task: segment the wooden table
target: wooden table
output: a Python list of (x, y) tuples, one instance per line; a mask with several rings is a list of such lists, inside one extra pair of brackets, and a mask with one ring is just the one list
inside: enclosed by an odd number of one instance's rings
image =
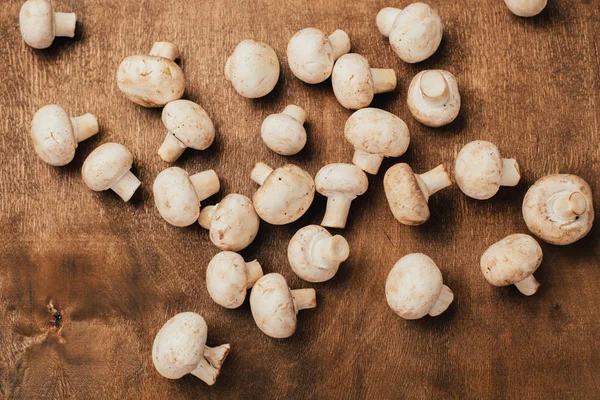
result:
[[(543, 244), (544, 263), (536, 275), (542, 286), (538, 294), (528, 299), (513, 287), (491, 287), (479, 272), (478, 259), (489, 245), (511, 233), (528, 231), (519, 212), (525, 191), (537, 179), (549, 173), (566, 172), (582, 175), (599, 194), (600, 8), (596, 1), (553, 0), (537, 19), (520, 19), (509, 13), (501, 0), (431, 0), (446, 25), (442, 46), (430, 60), (414, 66), (401, 63), (375, 26), (375, 16), (386, 1), (196, 1), (106, 0), (54, 1), (60, 10), (78, 13), (77, 40), (59, 39), (50, 50), (37, 51), (25, 46), (18, 32), (19, 0), (10, 0), (2, 7), (0, 134), (0, 393), (7, 398), (39, 399), (52, 398), (365, 398), (600, 398), (600, 264), (599, 225), (580, 242), (564, 248)], [(292, 33), (310, 25), (330, 32), (339, 27), (351, 35), (353, 50), (366, 56), (375, 67), (395, 68), (400, 86), (394, 93), (378, 96), (373, 105), (394, 112), (408, 123), (413, 138), (408, 153), (399, 159), (386, 159), (379, 175), (370, 178), (369, 192), (353, 202), (348, 228), (341, 232), (351, 244), (351, 256), (332, 281), (311, 285), (296, 278), (287, 263), (287, 242), (300, 227), (321, 221), (326, 200), (318, 195), (308, 214), (295, 223), (278, 227), (263, 224), (256, 242), (242, 253), (246, 259), (258, 258), (266, 272), (282, 272), (293, 288), (314, 287), (318, 295), (318, 308), (300, 313), (297, 333), (288, 340), (272, 340), (256, 328), (247, 303), (237, 310), (224, 310), (211, 301), (205, 288), (205, 267), (217, 251), (199, 225), (180, 230), (165, 223), (158, 214), (150, 191), (156, 174), (167, 166), (156, 153), (165, 133), (158, 110), (140, 108), (122, 97), (115, 83), (115, 70), (125, 56), (148, 52), (154, 40), (172, 40), (180, 46), (187, 80), (186, 97), (205, 106), (219, 131), (215, 145), (205, 152), (188, 151), (176, 164), (193, 173), (214, 167), (221, 179), (223, 192), (206, 203), (217, 202), (223, 194), (235, 192), (251, 196), (257, 187), (248, 177), (254, 163), (261, 160), (273, 166), (293, 162), (315, 174), (325, 163), (350, 161), (353, 149), (343, 138), (343, 126), (350, 113), (337, 103), (328, 82), (310, 87), (291, 76), (284, 52)], [(397, 161), (407, 162), (420, 172), (444, 162), (451, 170), (459, 148), (475, 139), (491, 140), (521, 164), (524, 178), (517, 188), (507, 188), (485, 203), (466, 198), (455, 185), (431, 198), (432, 218), (422, 227), (403, 226), (393, 219), (382, 188), (383, 172)], [(174, 382), (163, 378), (152, 368), (151, 347), (156, 332), (169, 317), (184, 310), (202, 313), (209, 326), (209, 345), (231, 343), (232, 351), (214, 388), (190, 376)], [(393, 313), (385, 302), (384, 283), (391, 266), (403, 255), (423, 251), (436, 260), (457, 299), (441, 317), (406, 322)], [(95, 113), (101, 125), (100, 134), (80, 145), (75, 160), (64, 168), (49, 167), (36, 157), (28, 133), (31, 117), (38, 108), (49, 103), (61, 103), (71, 114)], [(464, 105), (459, 118), (447, 128), (429, 129), (413, 120), (404, 98), (413, 75), (426, 68), (444, 68), (457, 75)], [(224, 62), (236, 43), (248, 37), (268, 42), (276, 49), (282, 65), (282, 78), (273, 93), (253, 102), (237, 95), (223, 76)], [(111, 141), (122, 143), (133, 152), (141, 188), (130, 203), (123, 203), (114, 193), (92, 193), (79, 175), (84, 158), (99, 144)], [(298, 156), (283, 158), (266, 149), (259, 136), (261, 120), (293, 102), (308, 110), (308, 146)]]

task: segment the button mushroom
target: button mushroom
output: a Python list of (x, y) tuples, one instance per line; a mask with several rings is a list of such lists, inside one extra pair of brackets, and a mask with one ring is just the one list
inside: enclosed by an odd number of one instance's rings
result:
[(300, 310), (316, 308), (316, 294), (314, 289), (304, 289), (290, 290), (284, 277), (276, 273), (271, 273), (264, 276), (257, 281), (252, 289), (250, 296), (250, 306), (253, 317), (257, 325), (262, 332), (271, 337), (278, 338), (286, 338), (292, 336), (296, 330), (297, 320), (297, 314)]
[(396, 88), (397, 81), (394, 69), (381, 69), (371, 68), (368, 61), (361, 55), (352, 53), (344, 55), (337, 60), (333, 69), (332, 76), (332, 84), (335, 96), (342, 106), (348, 109), (359, 109), (367, 107), (372, 101), (375, 94), (390, 92)]
[(415, 63), (420, 62), (428, 58), (435, 53), (441, 43), (443, 32), (443, 28), (441, 20), (437, 12), (428, 5), (423, 3), (413, 3), (402, 9), (392, 8), (388, 7), (381, 10), (378, 14), (376, 20), (377, 26), (381, 34), (389, 38), (390, 45), (399, 57), (404, 61), (408, 63)]
[(318, 84), (330, 77), (335, 61), (340, 57), (350, 51), (351, 46), (350, 39), (346, 33), (341, 30), (337, 30), (328, 37), (320, 30), (315, 28), (306, 28), (299, 31), (293, 36), (288, 44), (287, 51), (288, 64), (294, 75), (299, 79), (310, 84)]
[(429, 70), (421, 72), (414, 77), (408, 90), (407, 101), (410, 112), (421, 124), (431, 127), (438, 127), (446, 125), (452, 122), (458, 115), (461, 105), (461, 100), (456, 79), (450, 72), (442, 70)]
[(220, 189), (220, 183), (218, 177), (214, 170), (209, 170), (195, 174), (190, 176), (185, 170), (177, 167), (172, 167), (166, 169), (159, 173), (154, 182), (153, 191), (156, 206), (161, 216), (170, 224), (179, 227), (189, 226), (198, 220), (200, 213), (200, 202), (217, 193)]
[(211, 146), (215, 137), (215, 129), (212, 121), (204, 109), (196, 103), (186, 100), (177, 100), (169, 103), (164, 107), (162, 114), (162, 121), (169, 132), (158, 151), (159, 156), (166, 162), (174, 162), (181, 156), (186, 148), (192, 148), (196, 150), (204, 150)]
[(105, 143), (91, 152), (84, 162), (82, 169), (82, 177), (87, 186), (94, 191), (104, 191), (110, 189), (117, 193), (125, 202), (129, 201), (141, 183), (130, 170), (133, 162), (133, 155), (127, 148), (120, 144), (116, 143)]
[(259, 98), (264, 96), (271, 92), (278, 82), (280, 71), (280, 65), (275, 51), (268, 45), (264, 43), (251, 40), (244, 40), (238, 44), (233, 53), (227, 60), (224, 72), (227, 80), (231, 82), (235, 90), (242, 96), (248, 98)]
[(502, 286), (515, 285), (520, 292), (526, 296), (530, 296), (536, 293), (540, 285), (533, 275), (540, 265), (542, 261), (543, 255), (542, 250), (538, 243), (531, 236), (523, 234), (512, 234), (489, 247), (482, 256), (480, 262), (480, 268), (486, 280), (492, 285), (501, 287)]
[(403, 256), (394, 266), (387, 277), (385, 290), (387, 302), (391, 309), (402, 318), (412, 320), (421, 318), (428, 314), (433, 317), (438, 316), (446, 310), (454, 299), (453, 293), (449, 287), (443, 284), (442, 275), (439, 269), (433, 260), (425, 254), (416, 253)]
[(239, 251), (247, 247), (255, 238), (258, 232), (260, 220), (250, 199), (243, 195), (239, 194), (229, 194), (222, 199), (217, 205), (204, 207), (200, 212), (198, 222), (204, 229), (208, 229), (210, 238), (213, 244), (218, 248), (222, 250)]
[(264, 142), (270, 149), (279, 154), (287, 156), (296, 154), (303, 149), (307, 141), (306, 132), (303, 126), (306, 119), (306, 112), (301, 108), (294, 105), (288, 105), (282, 113), (268, 116), (263, 122), (261, 128), (261, 136)]
[(374, 108), (366, 108), (357, 111), (349, 117), (345, 125), (345, 136), (355, 149), (353, 163), (367, 173), (375, 175), (377, 174), (384, 157), (399, 157), (407, 151), (410, 141), (409, 129), (402, 119), (386, 111)]
[(167, 42), (156, 42), (148, 55), (141, 55), (129, 56), (122, 61), (117, 71), (117, 84), (122, 93), (133, 102), (144, 107), (154, 108), (163, 106), (182, 97), (185, 89), (185, 79), (183, 70), (173, 61), (179, 57), (179, 49), (175, 44)]
[(340, 235), (333, 236), (325, 229), (317, 225), (309, 225), (299, 230), (292, 238), (288, 246), (288, 260), (294, 272), (301, 278), (310, 282), (324, 282), (330, 279), (337, 273), (340, 263), (344, 262), (349, 256), (349, 245), (345, 238)]
[(324, 166), (317, 174), (315, 178), (316, 191), (328, 198), (325, 215), (321, 223), (322, 226), (326, 227), (343, 229), (345, 227), (351, 204), (354, 199), (367, 191), (369, 183), (367, 177), (363, 171), (355, 165), (342, 163), (335, 163)]
[(79, 117), (71, 118), (61, 106), (55, 105), (47, 105), (38, 110), (35, 114), (32, 121), (30, 134), (37, 154), (44, 162), (54, 166), (63, 166), (69, 163), (73, 160), (78, 143), (98, 133), (99, 128), (95, 116), (89, 113)]
[(246, 263), (242, 257), (238, 254), (230, 251), (223, 251), (214, 256), (208, 265), (206, 273), (206, 283), (209, 294), (214, 301), (223, 307), (230, 309), (237, 308), (242, 305), (246, 297), (247, 290), (251, 288), (259, 278), (263, 277), (263, 272), (260, 263), (256, 260)]
[(463, 193), (472, 198), (482, 200), (488, 199), (494, 196), (498, 191), (501, 186), (516, 186), (521, 178), (518, 162), (514, 159), (508, 159), (502, 158), (498, 148), (492, 143), (485, 141), (473, 141), (462, 148), (456, 159), (455, 170), (456, 182)]
[(274, 170), (264, 163), (257, 163), (251, 173), (251, 179), (261, 186), (253, 196), (253, 201), (255, 209), (260, 218), (273, 225), (284, 225), (297, 220), (308, 210), (314, 198), (315, 186), (313, 179), (307, 172), (295, 165), (288, 164)]
[(169, 379), (178, 379), (187, 374), (191, 374), (197, 377), (209, 385), (213, 385), (216, 381), (223, 363), (230, 350), (230, 345), (226, 344), (213, 348), (206, 346), (208, 326), (202, 316), (193, 312), (184, 312), (176, 315), (167, 321), (158, 333), (154, 341), (152, 351), (152, 359), (155, 367), (162, 376)]
[(453, 184), (443, 164), (428, 172), (419, 175), (415, 174), (408, 164), (401, 163), (393, 166), (386, 173), (384, 179), (384, 188), (389, 205), (394, 216), (398, 221), (406, 225), (420, 225), (424, 223), (429, 219), (430, 215), (428, 204), (429, 197), (438, 191)]
[(589, 185), (580, 177), (568, 174), (557, 174), (544, 177), (539, 180), (529, 189), (524, 198), (522, 209), (524, 219), (527, 226), (531, 232), (546, 242), (557, 245), (567, 245), (578, 241), (590, 232), (594, 221), (594, 209), (592, 192)]
[(542, 12), (545, 8), (547, 4), (547, 0), (504, 0), (506, 5), (511, 12), (516, 15), (520, 17), (532, 17), (537, 15)]
[(50, 47), (56, 37), (67, 37), (72, 38), (75, 36), (76, 20), (76, 15), (72, 13), (54, 12), (50, 0), (28, 0), (22, 5), (19, 17), (20, 31), (25, 43), (31, 47), (38, 49), (45, 49)]

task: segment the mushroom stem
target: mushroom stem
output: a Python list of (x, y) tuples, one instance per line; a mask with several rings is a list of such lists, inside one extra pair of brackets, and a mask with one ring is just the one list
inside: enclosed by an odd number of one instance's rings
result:
[(208, 230), (210, 227), (211, 221), (215, 211), (218, 204), (216, 205), (212, 205), (204, 207), (201, 211), (199, 217), (198, 222), (201, 227)]
[(374, 92), (376, 94), (390, 92), (395, 89), (397, 84), (397, 80), (395, 72), (393, 69), (387, 69), (371, 68), (372, 80), (373, 78)]
[(521, 293), (527, 296), (530, 296), (534, 294), (538, 291), (540, 285), (533, 275), (531, 275), (526, 278), (514, 284)]
[(74, 135), (77, 141), (77, 142), (81, 142), (91, 137), (98, 133), (99, 129), (97, 120), (95, 116), (89, 113), (82, 116), (74, 118), (71, 118), (72, 124), (74, 128)]
[(442, 289), (439, 296), (437, 301), (434, 305), (429, 312), (429, 315), (433, 317), (437, 316), (444, 312), (450, 305), (454, 301), (454, 297), (453, 293), (449, 287), (445, 285), (442, 285)]
[(351, 204), (354, 198), (340, 194), (333, 194), (328, 197), (325, 215), (322, 221), (321, 225), (325, 227), (336, 228), (342, 229), (345, 227)]
[(229, 57), (226, 62), (224, 69), (224, 73), (225, 77), (228, 81), (231, 81), (230, 73), (230, 69), (231, 57)]
[(585, 197), (581, 192), (564, 190), (554, 194), (548, 200), (547, 204), (551, 206), (549, 214), (557, 217), (563, 220), (571, 220), (585, 213), (587, 208), (587, 202)]
[(212, 348), (214, 347), (205, 346), (204, 352), (203, 356), (211, 365), (219, 371), (222, 365), (230, 350), (230, 344), (225, 344)]
[(215, 383), (221, 369), (213, 367), (205, 358), (202, 358), (199, 364), (194, 370), (189, 373), (197, 377), (209, 385), (213, 385)]
[(264, 163), (258, 161), (253, 169), (250, 176), (253, 181), (262, 186), (267, 178), (273, 171), (273, 169)]
[(296, 311), (297, 312), (301, 310), (315, 308), (316, 306), (316, 293), (314, 289), (296, 289), (291, 291)]
[(68, 37), (72, 38), (75, 36), (76, 22), (76, 13), (72, 13), (54, 12), (55, 22), (55, 36), (60, 37)]
[(198, 197), (200, 201), (202, 201), (211, 196), (219, 192), (220, 188), (220, 182), (218, 177), (215, 171), (211, 169), (211, 170), (204, 171), (190, 176), (189, 178), (193, 185)]
[(443, 74), (439, 71), (435, 70), (425, 72), (421, 77), (420, 82), (420, 89), (425, 99), (427, 99), (432, 105), (443, 105), (449, 98), (449, 86)]
[(302, 108), (295, 105), (288, 105), (284, 110), (282, 113), (290, 116), (296, 120), (301, 124), (305, 124), (304, 123), (306, 119), (306, 113)]
[(246, 263), (247, 273), (247, 281), (246, 288), (249, 289), (264, 275), (262, 268), (260, 264), (257, 260), (254, 260)]
[(515, 159), (502, 159), (503, 164), (502, 173), (502, 177), (500, 182), (500, 186), (516, 186), (518, 183), (521, 177), (519, 165)]
[(353, 158), (353, 164), (369, 174), (376, 175), (380, 167), (384, 157), (378, 154), (373, 154), (359, 150), (355, 150)]
[(381, 34), (388, 38), (395, 20), (402, 11), (401, 9), (389, 7), (385, 7), (378, 14), (376, 20), (377, 25)]
[(169, 132), (163, 142), (158, 151), (159, 156), (166, 162), (172, 163), (178, 159), (182, 155), (186, 148), (186, 146), (180, 141), (171, 133)]
[(180, 55), (179, 48), (174, 43), (166, 42), (155, 42), (149, 54), (150, 56), (154, 56), (166, 58), (172, 61), (176, 60)]
[(129, 201), (141, 183), (137, 177), (130, 171), (127, 171), (122, 177), (113, 184), (110, 188), (112, 190), (120, 196), (125, 202)]
[(451, 185), (452, 182), (448, 173), (444, 165), (442, 164), (437, 167), (423, 174), (417, 175), (423, 182), (426, 186), (427, 198), (434, 194), (438, 191)]
[(345, 238), (339, 235), (336, 235), (332, 237), (323, 237), (317, 241), (312, 249), (312, 254), (315, 261), (314, 264), (318, 267), (324, 269), (329, 269), (338, 265), (347, 259), (350, 251), (348, 243)]
[(328, 38), (331, 44), (333, 51), (333, 59), (334, 61), (343, 55), (348, 53), (351, 48), (351, 44), (350, 39), (346, 32), (338, 29), (329, 36)]

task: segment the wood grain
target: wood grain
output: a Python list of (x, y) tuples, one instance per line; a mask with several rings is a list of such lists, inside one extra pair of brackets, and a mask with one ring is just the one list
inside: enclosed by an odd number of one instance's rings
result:
[[(0, 11), (1, 48), (0, 155), (0, 392), (4, 398), (40, 399), (53, 398), (337, 398), (360, 399), (425, 398), (600, 398), (600, 252), (598, 223), (586, 238), (566, 249), (543, 244), (544, 262), (536, 276), (543, 286), (537, 295), (527, 299), (514, 288), (492, 288), (481, 276), (477, 261), (487, 246), (511, 233), (528, 232), (519, 211), (527, 186), (548, 173), (570, 172), (587, 179), (599, 199), (600, 3), (590, 0), (553, 0), (537, 19), (520, 19), (509, 13), (501, 0), (429, 0), (441, 15), (446, 28), (441, 48), (430, 60), (414, 66), (401, 63), (373, 24), (378, 9), (391, 4), (382, 0), (349, 3), (341, 0), (268, 1), (264, 0), (191, 1), (110, 0), (54, 1), (58, 9), (78, 13), (77, 40), (59, 39), (50, 50), (38, 51), (26, 47), (18, 32), (19, 0), (7, 0)], [(189, 151), (175, 164), (193, 172), (214, 168), (221, 178), (222, 195), (235, 192), (251, 196), (256, 189), (248, 174), (257, 160), (277, 167), (290, 160), (314, 174), (326, 163), (351, 161), (352, 148), (343, 138), (343, 125), (350, 113), (337, 104), (328, 81), (318, 86), (305, 85), (291, 75), (284, 56), (287, 42), (294, 32), (311, 25), (330, 32), (340, 27), (350, 34), (354, 51), (365, 55), (375, 67), (395, 68), (400, 86), (394, 93), (377, 96), (373, 105), (395, 113), (408, 123), (413, 139), (408, 153), (399, 159), (386, 160), (379, 175), (370, 178), (370, 191), (353, 202), (348, 228), (342, 232), (351, 245), (351, 256), (332, 281), (313, 285), (300, 281), (288, 267), (285, 248), (298, 228), (321, 220), (326, 200), (318, 195), (308, 214), (292, 225), (276, 227), (263, 223), (256, 242), (242, 253), (248, 259), (257, 258), (268, 272), (281, 272), (294, 288), (315, 287), (319, 307), (301, 313), (296, 335), (284, 341), (267, 338), (254, 324), (247, 303), (238, 310), (224, 310), (212, 302), (205, 288), (205, 266), (217, 251), (198, 225), (183, 230), (165, 224), (154, 207), (150, 188), (157, 173), (167, 166), (156, 153), (165, 133), (158, 110), (143, 109), (126, 100), (117, 89), (114, 73), (124, 56), (148, 52), (155, 40), (172, 40), (181, 47), (187, 82), (186, 98), (199, 102), (213, 118), (218, 132), (216, 144), (205, 152)], [(432, 219), (422, 227), (407, 227), (395, 222), (387, 205), (382, 186), (384, 172), (397, 161), (409, 162), (417, 172), (445, 163), (450, 169), (461, 146), (475, 139), (489, 140), (520, 162), (525, 177), (517, 188), (505, 188), (489, 202), (467, 199), (455, 185), (431, 198)], [(199, 311), (209, 323), (209, 344), (231, 343), (232, 351), (214, 388), (191, 376), (173, 382), (160, 377), (151, 364), (151, 344), (159, 328), (171, 316), (180, 311)], [(398, 318), (385, 304), (384, 281), (395, 260), (410, 252), (425, 252), (437, 262), (457, 300), (441, 317), (408, 322)], [(79, 146), (75, 160), (65, 168), (48, 167), (37, 158), (27, 133), (30, 121), (38, 107), (58, 102), (73, 114), (93, 113), (98, 116), (102, 132)], [(425, 68), (445, 68), (457, 76), (464, 104), (458, 121), (437, 131), (420, 125), (410, 116), (404, 98), (413, 75)], [(237, 42), (249, 38), (266, 41), (275, 48), (282, 63), (282, 77), (273, 94), (254, 102), (238, 96), (222, 75), (225, 60)], [(128, 205), (112, 193), (93, 193), (83, 183), (79, 173), (84, 159), (99, 143), (119, 141), (132, 151), (142, 187)], [(293, 102), (307, 109), (309, 145), (298, 155), (287, 159), (270, 152), (262, 143), (258, 131), (263, 119)]]

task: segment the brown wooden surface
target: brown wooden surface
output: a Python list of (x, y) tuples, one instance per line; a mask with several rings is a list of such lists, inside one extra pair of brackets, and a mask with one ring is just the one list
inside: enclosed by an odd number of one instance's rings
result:
[[(523, 20), (510, 14), (501, 0), (431, 0), (446, 25), (442, 46), (431, 59), (418, 65), (403, 64), (374, 25), (376, 13), (387, 1), (258, 1), (120, 0), (54, 1), (60, 10), (78, 13), (77, 40), (58, 39), (50, 50), (36, 51), (25, 46), (17, 30), (20, 1), (10, 0), (1, 8), (0, 108), (0, 393), (7, 398), (321, 398), (600, 398), (600, 253), (598, 223), (586, 239), (566, 248), (543, 244), (544, 263), (536, 275), (542, 286), (538, 294), (528, 299), (512, 288), (493, 288), (483, 279), (478, 266), (479, 257), (490, 244), (513, 232), (528, 232), (519, 212), (526, 187), (545, 174), (559, 172), (577, 173), (589, 182), (599, 203), (600, 7), (596, 0), (551, 0), (547, 10), (535, 19)], [(337, 104), (329, 83), (309, 87), (293, 77), (284, 59), (287, 42), (294, 32), (310, 25), (330, 32), (339, 27), (351, 35), (353, 50), (366, 56), (375, 67), (393, 67), (398, 73), (399, 87), (394, 93), (378, 96), (373, 105), (396, 113), (408, 123), (413, 138), (408, 153), (397, 160), (386, 160), (379, 175), (371, 178), (369, 192), (353, 202), (348, 228), (342, 232), (351, 244), (351, 256), (332, 281), (313, 285), (297, 279), (287, 264), (286, 245), (295, 231), (306, 224), (320, 222), (326, 201), (318, 195), (308, 214), (296, 223), (278, 228), (263, 223), (256, 243), (242, 253), (247, 259), (258, 258), (266, 272), (281, 272), (293, 287), (315, 287), (318, 295), (318, 308), (300, 313), (297, 333), (288, 340), (271, 340), (256, 328), (247, 303), (237, 310), (224, 310), (212, 302), (205, 288), (205, 266), (217, 251), (199, 226), (181, 229), (166, 225), (155, 209), (151, 192), (153, 178), (167, 165), (155, 154), (165, 134), (159, 111), (141, 108), (123, 98), (115, 84), (115, 70), (125, 56), (148, 52), (154, 40), (172, 40), (181, 47), (187, 82), (186, 98), (201, 103), (213, 118), (218, 131), (216, 144), (205, 152), (189, 151), (175, 164), (193, 172), (214, 168), (221, 178), (222, 192), (207, 204), (232, 191), (251, 196), (257, 187), (248, 177), (254, 162), (264, 161), (275, 167), (293, 161), (313, 174), (326, 163), (351, 161), (352, 148), (343, 138), (343, 125), (350, 113)], [(393, 219), (382, 189), (383, 174), (394, 162), (407, 161), (419, 172), (445, 162), (450, 169), (461, 146), (475, 139), (489, 139), (520, 162), (525, 177), (517, 188), (504, 190), (486, 203), (466, 198), (455, 185), (431, 198), (432, 219), (423, 227), (404, 227)], [(156, 332), (169, 317), (180, 311), (198, 311), (209, 323), (209, 344), (231, 343), (232, 351), (214, 388), (190, 375), (176, 382), (162, 378), (153, 368), (150, 349)], [(408, 322), (398, 317), (386, 306), (384, 280), (395, 261), (409, 252), (425, 252), (436, 260), (457, 299), (444, 316)], [(59, 102), (72, 114), (94, 113), (100, 121), (100, 134), (80, 145), (75, 160), (65, 168), (49, 167), (36, 157), (28, 133), (30, 119), (39, 106)], [(404, 98), (411, 79), (418, 71), (431, 67), (448, 69), (457, 76), (463, 100), (461, 115), (451, 126), (435, 130), (420, 126), (409, 114)], [(282, 76), (273, 94), (253, 102), (237, 95), (222, 74), (225, 60), (238, 41), (248, 38), (266, 41), (276, 49), (282, 65)], [(97, 145), (110, 141), (120, 142), (131, 150), (142, 186), (131, 203), (124, 203), (113, 193), (93, 193), (81, 182), (81, 162)], [(260, 121), (292, 102), (307, 109), (308, 148), (288, 160), (269, 151), (259, 138)], [(56, 325), (50, 302), (62, 317)]]

